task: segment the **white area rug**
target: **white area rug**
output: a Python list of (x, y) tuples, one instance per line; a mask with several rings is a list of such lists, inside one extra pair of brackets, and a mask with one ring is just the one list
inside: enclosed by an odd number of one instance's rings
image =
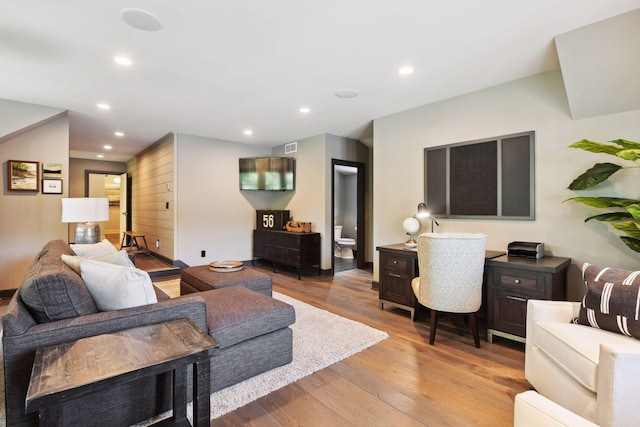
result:
[[(387, 338), (387, 333), (310, 305), (274, 291), (273, 297), (294, 306), (296, 314), (296, 322), (291, 327), (293, 331), (293, 359), (292, 363), (257, 376), (217, 392), (211, 394), (211, 419), (214, 419), (245, 405), (276, 390), (359, 352)], [(2, 398), (0, 404), (0, 426), (5, 427), (4, 398)], [(147, 425), (171, 414), (165, 413), (155, 419), (141, 425)], [(0, 381), (0, 388), (4, 397), (4, 381)], [(0, 362), (0, 373), (3, 374), (2, 366)]]
[(222, 390), (211, 395), (211, 419), (217, 418), (287, 385), (361, 351), (387, 338), (387, 333), (310, 305), (274, 291), (273, 297), (294, 306), (296, 314), (296, 323), (291, 326), (293, 333), (293, 359), (292, 363), (257, 376)]

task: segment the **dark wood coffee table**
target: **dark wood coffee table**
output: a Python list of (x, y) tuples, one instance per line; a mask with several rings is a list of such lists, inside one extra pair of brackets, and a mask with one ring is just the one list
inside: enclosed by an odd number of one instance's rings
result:
[(139, 327), (114, 333), (90, 337), (71, 342), (37, 349), (33, 369), (25, 403), (27, 413), (40, 411), (40, 426), (63, 426), (63, 405), (79, 397), (145, 376), (152, 376), (173, 370), (173, 418), (162, 422), (174, 425), (190, 425), (186, 416), (187, 398), (187, 366), (193, 364), (193, 426), (206, 426), (210, 424), (210, 350), (217, 346), (216, 342), (187, 319), (179, 319), (158, 324)]

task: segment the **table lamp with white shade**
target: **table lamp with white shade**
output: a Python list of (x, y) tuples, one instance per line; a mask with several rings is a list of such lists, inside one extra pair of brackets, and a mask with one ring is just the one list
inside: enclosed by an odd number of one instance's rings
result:
[(81, 198), (62, 198), (62, 222), (67, 223), (76, 223), (75, 234), (75, 244), (85, 244), (98, 243), (100, 238), (100, 227), (96, 222), (109, 220), (109, 204), (107, 198), (92, 198), (85, 197)]

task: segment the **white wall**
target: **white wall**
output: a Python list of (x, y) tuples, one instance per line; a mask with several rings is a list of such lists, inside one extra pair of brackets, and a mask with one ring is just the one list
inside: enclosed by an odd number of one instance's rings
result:
[[(250, 157), (269, 156), (271, 150), (267, 148), (228, 142), (183, 134), (176, 134), (175, 205), (176, 212), (175, 259), (190, 265), (201, 265), (217, 260), (250, 260), (252, 256), (252, 231), (255, 226), (255, 209), (284, 209), (286, 202), (281, 200), (287, 192), (246, 191), (242, 193), (239, 189), (239, 157)], [(202, 258), (199, 253), (206, 250), (206, 257)]]
[[(67, 197), (69, 176), (69, 123), (67, 115), (0, 142), (0, 161), (2, 165), (0, 180), (2, 191), (0, 198), (0, 268), (2, 274), (0, 289), (13, 289), (18, 288), (28, 267), (45, 244), (50, 240), (59, 239), (67, 240), (67, 226), (61, 222), (61, 197)], [(23, 160), (56, 163), (62, 164), (63, 194), (46, 194), (31, 192), (8, 191), (7, 173), (7, 160)], [(41, 115), (35, 114), (36, 120), (42, 120)]]
[[(573, 265), (570, 270), (568, 296), (576, 301), (583, 293), (577, 266), (584, 262), (633, 269), (640, 269), (640, 255), (626, 248), (608, 225), (597, 222), (583, 223), (584, 218), (596, 212), (590, 208), (563, 200), (578, 195), (566, 188), (574, 178), (598, 161), (612, 161), (606, 156), (599, 156), (566, 147), (571, 143), (586, 138), (601, 141), (623, 138), (640, 141), (640, 110), (580, 120), (571, 119), (560, 70), (527, 78), (374, 120), (374, 246), (404, 241), (403, 219), (414, 214), (418, 202), (423, 201), (423, 148), (531, 130), (535, 130), (535, 168), (536, 221), (455, 220), (441, 219), (438, 231), (482, 232), (488, 234), (488, 249), (506, 250), (508, 242), (519, 240), (544, 242), (546, 250), (554, 255), (572, 258)], [(616, 184), (590, 193), (640, 198), (639, 170), (622, 173)], [(374, 263), (374, 281), (378, 280), (378, 264)], [(421, 231), (428, 231), (426, 223)]]

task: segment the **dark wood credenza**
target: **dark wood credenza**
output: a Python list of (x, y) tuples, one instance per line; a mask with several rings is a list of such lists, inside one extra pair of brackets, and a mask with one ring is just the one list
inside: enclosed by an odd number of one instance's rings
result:
[[(494, 335), (523, 342), (525, 337), (526, 315), (526, 303), (528, 299), (562, 300), (566, 298), (566, 273), (571, 259), (556, 257), (544, 257), (540, 259), (533, 259), (506, 256), (504, 251), (487, 250), (485, 254), (485, 267), (483, 287), (483, 301), (480, 316), (486, 317), (488, 342), (492, 341)], [(400, 244), (378, 246), (379, 256), (379, 298), (380, 310), (386, 307), (396, 307), (409, 311), (413, 320), (417, 301), (411, 286), (412, 279), (419, 276), (417, 249)]]
[(276, 272), (276, 264), (290, 265), (296, 267), (298, 272), (298, 280), (301, 276), (301, 268), (307, 266), (318, 266), (318, 274), (321, 275), (321, 244), (320, 233), (313, 232), (301, 233), (273, 230), (253, 230), (253, 258), (268, 260), (273, 263), (273, 271)]

